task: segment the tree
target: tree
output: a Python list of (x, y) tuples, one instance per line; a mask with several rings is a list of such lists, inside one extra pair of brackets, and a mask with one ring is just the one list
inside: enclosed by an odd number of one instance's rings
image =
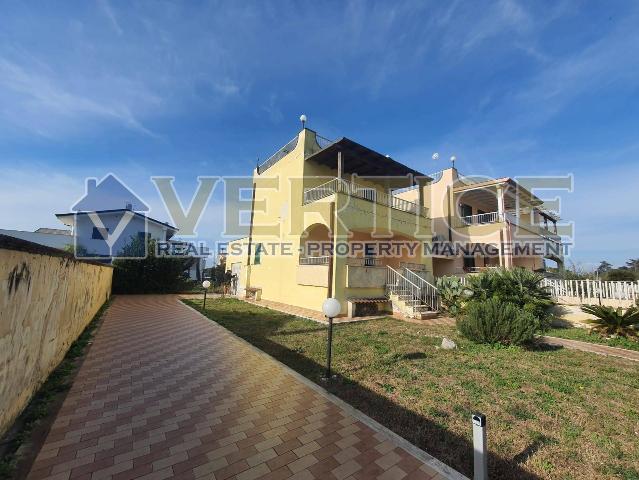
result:
[(156, 256), (155, 241), (151, 239), (143, 239), (132, 237), (131, 242), (122, 250), (121, 254), (130, 257), (135, 257), (144, 251), (145, 240), (148, 254), (145, 258), (116, 258), (113, 262), (114, 269), (113, 284), (114, 293), (136, 294), (147, 293), (176, 293), (187, 290), (191, 283), (185, 273), (192, 261), (192, 257)]
[(608, 262), (604, 260), (600, 262), (600, 264), (596, 270), (596, 272), (602, 275), (612, 270), (613, 266)]
[(637, 279), (637, 274), (633, 270), (627, 269), (618, 268), (620, 269), (611, 269), (605, 274), (604, 279), (608, 281), (633, 281)]
[(212, 278), (216, 285), (222, 285), (224, 281), (224, 278), (226, 270), (226, 256), (219, 255), (218, 260), (218, 264), (213, 268), (213, 272), (214, 276)]
[(639, 258), (635, 259), (631, 259), (626, 262), (626, 266), (630, 269), (636, 272), (639, 271)]

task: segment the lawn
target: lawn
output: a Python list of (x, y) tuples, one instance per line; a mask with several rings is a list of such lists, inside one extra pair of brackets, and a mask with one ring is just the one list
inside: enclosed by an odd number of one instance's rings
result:
[[(533, 349), (479, 346), (458, 337), (453, 328), (422, 326), (390, 319), (336, 325), (334, 339), (334, 367), (339, 377), (327, 389), (449, 465), (471, 476), (472, 449), (470, 415), (473, 410), (487, 414), (491, 478), (510, 479), (603, 479), (608, 478), (639, 479), (639, 365), (625, 360), (563, 349)], [(217, 299), (207, 303), (207, 316), (319, 384), (325, 358), (326, 327), (317, 323), (254, 306), (235, 299)], [(453, 338), (460, 348), (453, 351), (437, 349), (443, 335)], [(199, 309), (202, 301), (184, 300)]]
[(566, 339), (575, 340), (621, 348), (632, 350), (639, 351), (639, 341), (627, 338), (620, 337), (607, 339), (595, 333), (591, 335), (587, 329), (581, 328), (567, 327), (569, 328), (554, 328), (547, 332), (546, 335), (553, 336)]

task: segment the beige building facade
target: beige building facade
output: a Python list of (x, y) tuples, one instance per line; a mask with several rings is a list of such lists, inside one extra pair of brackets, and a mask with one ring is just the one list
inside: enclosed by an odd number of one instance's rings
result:
[[(512, 239), (521, 229), (515, 229), (511, 211), (513, 184), (508, 178), (479, 184), (463, 181), (454, 169), (445, 170), (433, 178), (346, 138), (331, 142), (306, 127), (292, 140), (254, 170), (249, 231), (248, 236), (228, 243), (227, 267), (237, 276), (238, 293), (319, 311), (324, 300), (329, 297), (336, 297), (342, 305), (342, 315), (372, 314), (393, 311), (412, 316), (429, 315), (438, 309), (438, 298), (434, 283), (437, 276), (448, 274), (467, 274), (486, 266), (499, 265), (507, 267), (519, 266), (534, 269), (543, 267), (543, 255), (517, 256), (506, 253), (488, 258), (474, 254), (472, 263), (469, 258), (455, 254), (434, 252), (443, 239), (450, 243), (470, 244), (481, 242), (498, 244)], [(517, 227), (538, 218), (537, 197), (519, 194), (515, 203), (520, 206)]]

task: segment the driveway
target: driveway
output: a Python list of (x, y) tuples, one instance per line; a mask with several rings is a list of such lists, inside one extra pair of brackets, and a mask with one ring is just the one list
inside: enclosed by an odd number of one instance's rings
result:
[(195, 478), (248, 480), (255, 479), (438, 479), (463, 477), (338, 400), (179, 301), (176, 296), (119, 296), (113, 301), (29, 475), (28, 479), (135, 479)]

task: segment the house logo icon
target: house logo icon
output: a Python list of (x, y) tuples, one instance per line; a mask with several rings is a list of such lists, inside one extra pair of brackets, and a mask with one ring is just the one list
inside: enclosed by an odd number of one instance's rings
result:
[(145, 258), (148, 252), (149, 226), (149, 219), (145, 214), (151, 208), (121, 180), (115, 175), (110, 173), (99, 181), (95, 178), (86, 178), (86, 194), (71, 207), (71, 212), (55, 215), (64, 223), (72, 227), (74, 242), (74, 253), (77, 258), (89, 259), (110, 262), (115, 258)]

